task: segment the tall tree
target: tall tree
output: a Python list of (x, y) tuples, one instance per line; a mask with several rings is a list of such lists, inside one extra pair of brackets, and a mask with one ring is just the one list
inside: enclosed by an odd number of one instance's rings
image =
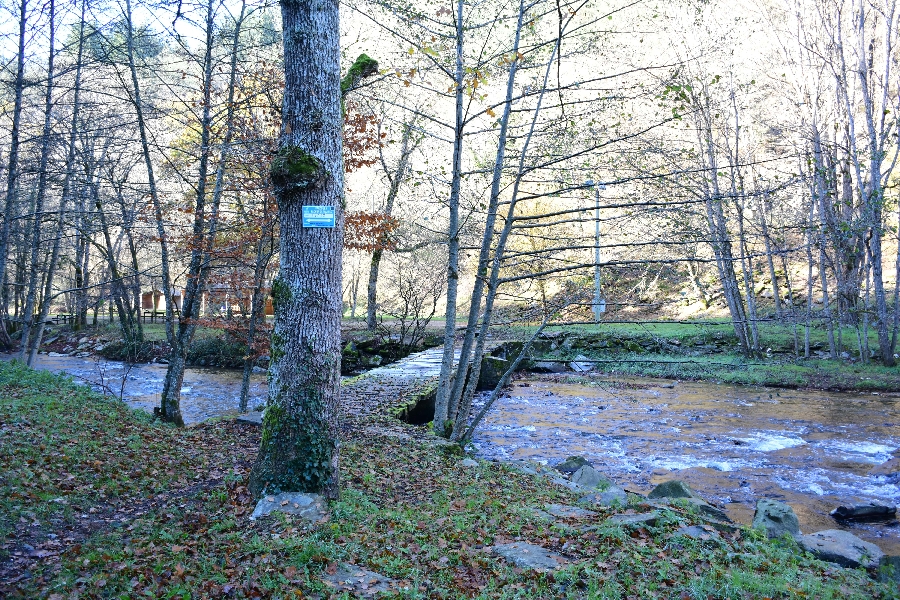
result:
[[(281, 1), (283, 32), (285, 80), (280, 147), (271, 164), (270, 172), (278, 203), (280, 222), (280, 271), (271, 288), (276, 315), (271, 344), (268, 403), (263, 420), (261, 449), (250, 477), (250, 490), (256, 495), (279, 491), (323, 492), (326, 497), (336, 498), (339, 490), (337, 421), (340, 386), (340, 322), (342, 310), (341, 264), (344, 197), (343, 183), (339, 13), (337, 0)], [(303, 206), (322, 206), (334, 211), (335, 227), (303, 228)], [(351, 84), (353, 72), (370, 72), (372, 60), (360, 58), (351, 69)]]

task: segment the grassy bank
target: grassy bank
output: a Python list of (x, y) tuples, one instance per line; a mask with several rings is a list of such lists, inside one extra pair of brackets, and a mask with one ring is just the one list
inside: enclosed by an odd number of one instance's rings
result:
[[(575, 505), (576, 496), (541, 477), (527, 475), (496, 463), (464, 468), (459, 456), (410, 436), (383, 435), (372, 431), (348, 432), (342, 450), (343, 493), (328, 523), (313, 526), (282, 516), (252, 522), (247, 517), (253, 505), (245, 486), (260, 432), (251, 426), (225, 420), (182, 431), (164, 426), (57, 376), (0, 364), (0, 505), (0, 597), (97, 598), (289, 598), (338, 596), (340, 591), (321, 581), (344, 563), (353, 563), (394, 580), (388, 596), (416, 598), (495, 598), (890, 598), (890, 592), (861, 571), (845, 570), (805, 557), (792, 542), (770, 542), (745, 529), (692, 538), (676, 533), (681, 525), (706, 523), (686, 507), (667, 509), (656, 525), (631, 530), (602, 524), (604, 517), (627, 508), (603, 509), (590, 517), (549, 520), (534, 510), (548, 503)], [(533, 542), (565, 556), (569, 564), (552, 574), (514, 568), (491, 552), (489, 546), (515, 540)], [(642, 512), (650, 509), (635, 496), (627, 510)]]
[[(765, 351), (761, 356), (749, 358), (742, 355), (732, 327), (725, 323), (699, 323), (606, 324), (571, 327), (549, 332), (535, 345), (535, 359), (569, 363), (578, 356), (594, 360), (595, 369), (603, 373), (689, 380), (704, 380), (723, 383), (823, 389), (837, 391), (900, 391), (900, 367), (886, 367), (875, 359), (860, 360), (855, 328), (845, 327), (841, 333), (843, 358), (830, 359), (827, 332), (819, 327), (810, 331), (810, 358), (803, 357), (804, 349), (803, 328), (798, 328), (800, 357), (795, 353), (794, 332), (791, 327), (774, 323), (761, 323), (759, 329), (761, 346)], [(870, 332), (870, 349), (878, 349), (875, 334)], [(514, 335), (526, 335), (525, 331), (510, 332)]]

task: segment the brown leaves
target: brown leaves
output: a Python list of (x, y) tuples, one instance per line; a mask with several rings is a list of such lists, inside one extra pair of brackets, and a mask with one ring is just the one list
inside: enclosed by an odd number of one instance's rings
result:
[(370, 252), (377, 250), (391, 250), (396, 247), (396, 243), (391, 234), (399, 227), (399, 220), (382, 213), (378, 213), (362, 211), (354, 211), (345, 213), (344, 248), (360, 250)]

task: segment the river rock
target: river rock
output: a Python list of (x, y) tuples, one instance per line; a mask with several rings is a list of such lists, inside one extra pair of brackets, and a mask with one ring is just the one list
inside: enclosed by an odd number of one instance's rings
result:
[(585, 465), (577, 470), (572, 476), (571, 482), (581, 488), (588, 489), (607, 488), (613, 483), (608, 478), (591, 466)]
[(604, 507), (609, 507), (617, 505), (621, 506), (625, 506), (628, 500), (626, 492), (623, 489), (616, 486), (611, 486), (604, 491), (599, 493), (588, 494), (579, 499), (579, 503), (593, 506)]
[(678, 480), (673, 480), (664, 482), (658, 485), (648, 494), (648, 498), (652, 499), (667, 498), (690, 498), (701, 499), (685, 482)]
[(475, 460), (470, 458), (466, 458), (458, 462), (458, 466), (465, 468), (475, 468), (479, 466), (479, 463)]
[(887, 478), (889, 482), (895, 483), (900, 482), (900, 459), (896, 456), (881, 464), (876, 466), (869, 471), (869, 475), (874, 476), (883, 476)]
[(573, 361), (569, 363), (569, 366), (573, 371), (581, 373), (582, 372), (588, 372), (594, 369), (594, 363), (592, 363), (588, 357), (579, 354), (575, 357)]
[(579, 456), (570, 456), (564, 461), (558, 464), (554, 468), (560, 472), (570, 474), (574, 473), (583, 466), (591, 466), (591, 463), (584, 458)]
[(841, 506), (831, 511), (830, 515), (837, 520), (842, 521), (884, 521), (893, 519), (896, 515), (896, 506), (885, 505), (869, 502), (869, 503), (846, 506)]
[(494, 552), (516, 566), (523, 568), (552, 571), (557, 569), (566, 562), (563, 557), (540, 546), (524, 542), (516, 542), (507, 544), (498, 544), (493, 547)]
[(845, 567), (854, 568), (861, 566), (868, 568), (878, 566), (885, 554), (874, 544), (867, 542), (848, 532), (840, 530), (827, 530), (808, 535), (801, 535), (796, 539), (802, 548), (821, 560), (838, 564)]
[(788, 504), (772, 499), (760, 499), (757, 504), (752, 527), (765, 530), (768, 538), (778, 538), (786, 534), (796, 536), (800, 534), (799, 521), (793, 510)]
[(298, 516), (304, 519), (315, 522), (322, 522), (327, 520), (328, 516), (327, 504), (319, 494), (285, 492), (273, 496), (271, 495), (263, 497), (257, 504), (250, 518), (255, 519), (268, 515), (275, 511)]
[(510, 366), (510, 362), (502, 358), (491, 356), (484, 356), (482, 360), (477, 387), (478, 390), (492, 390), (496, 388), (503, 375)]

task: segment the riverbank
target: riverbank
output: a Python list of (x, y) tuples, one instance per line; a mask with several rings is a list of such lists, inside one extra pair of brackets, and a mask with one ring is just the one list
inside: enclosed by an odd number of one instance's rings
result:
[[(865, 573), (813, 560), (788, 539), (772, 542), (749, 530), (713, 529), (700, 513), (679, 502), (660, 510), (657, 520), (634, 527), (608, 525), (610, 515), (647, 513), (652, 507), (632, 495), (627, 506), (592, 508), (590, 514), (548, 508), (575, 505), (578, 495), (542, 476), (524, 473), (504, 464), (472, 461), (429, 441), (424, 429), (408, 426), (350, 428), (342, 445), (342, 498), (331, 506), (331, 521), (312, 525), (284, 516), (251, 522), (253, 503), (244, 486), (259, 440), (257, 427), (224, 419), (181, 430), (151, 422), (149, 417), (57, 376), (3, 363), (0, 367), (0, 447), (8, 460), (0, 468), (0, 594), (9, 597), (288, 597), (328, 597), (344, 591), (360, 597), (382, 588), (391, 597), (756, 598), (890, 598), (896, 595)], [(495, 550), (503, 545), (528, 543), (542, 546), (565, 563), (552, 571), (518, 567)], [(684, 533), (686, 525), (701, 527), (697, 536)], [(547, 519), (548, 509), (565, 516)]]
[[(793, 328), (775, 323), (760, 323), (760, 343), (765, 352), (761, 356), (749, 358), (740, 354), (736, 337), (730, 324), (694, 323), (608, 324), (563, 328), (545, 333), (536, 341), (532, 355), (532, 369), (538, 372), (591, 371), (613, 375), (639, 376), (733, 384), (853, 392), (861, 391), (880, 392), (900, 391), (900, 366), (886, 367), (870, 355), (877, 346), (873, 333), (869, 342), (870, 356), (861, 359), (855, 330), (846, 326), (838, 337), (843, 342), (836, 350), (838, 359), (831, 359), (826, 330), (812, 329), (810, 336), (810, 358), (804, 357), (803, 329), (799, 328), (796, 348)], [(527, 330), (516, 332), (525, 336)], [(580, 365), (573, 370), (572, 362)]]

